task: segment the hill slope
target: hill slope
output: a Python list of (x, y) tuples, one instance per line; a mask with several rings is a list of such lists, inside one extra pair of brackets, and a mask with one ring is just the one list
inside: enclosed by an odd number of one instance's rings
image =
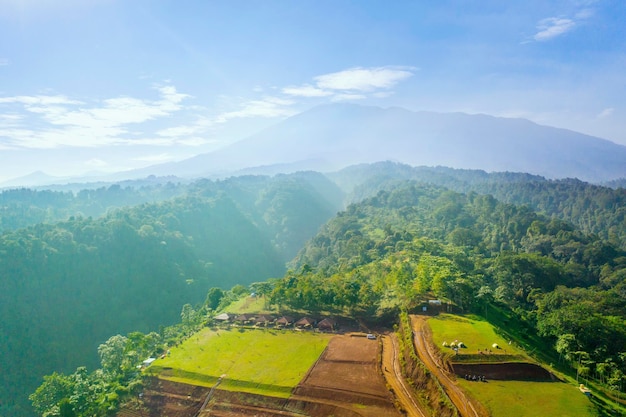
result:
[(223, 149), (175, 163), (156, 166), (134, 172), (138, 175), (167, 174), (192, 176), (230, 172), (250, 167), (282, 164), (284, 170), (310, 169), (328, 171), (359, 163), (392, 160), (414, 165), (442, 166), (499, 171), (527, 172), (553, 178), (575, 177), (590, 181), (606, 181), (626, 176), (626, 147), (598, 138), (567, 130), (538, 125), (527, 120), (455, 113), (414, 112), (399, 108), (386, 109), (348, 104), (334, 104), (317, 107), (287, 119), (257, 134)]
[(35, 225), (0, 235), (0, 340), (5, 342), (0, 359), (0, 415), (7, 417), (32, 415), (27, 398), (40, 382), (42, 376), (53, 371), (71, 372), (76, 366), (85, 364), (92, 368), (98, 364), (96, 348), (114, 334), (136, 330), (147, 332), (179, 320), (182, 304), (203, 302), (210, 287), (228, 288), (283, 275), (286, 262), (338, 208), (339, 202), (332, 198), (334, 187), (321, 174), (301, 173), (288, 176), (269, 177), (244, 177), (219, 182), (201, 181), (191, 185), (183, 196), (170, 200), (110, 211), (106, 216), (96, 219), (77, 216), (60, 223)]

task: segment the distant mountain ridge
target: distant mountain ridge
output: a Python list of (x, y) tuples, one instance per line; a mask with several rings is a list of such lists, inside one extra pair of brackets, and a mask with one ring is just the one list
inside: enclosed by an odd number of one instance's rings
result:
[(603, 139), (564, 129), (539, 125), (528, 120), (456, 113), (415, 112), (400, 108), (383, 108), (346, 104), (330, 104), (316, 107), (282, 121), (271, 127), (222, 149), (177, 162), (158, 165), (135, 171), (134, 175), (152, 175), (205, 176), (226, 174), (257, 167), (264, 167), (268, 170), (277, 165), (285, 172), (303, 170), (332, 171), (356, 164), (390, 160), (412, 165), (438, 166), (493, 171), (525, 172), (552, 178), (577, 178), (595, 183), (626, 177), (626, 147)]

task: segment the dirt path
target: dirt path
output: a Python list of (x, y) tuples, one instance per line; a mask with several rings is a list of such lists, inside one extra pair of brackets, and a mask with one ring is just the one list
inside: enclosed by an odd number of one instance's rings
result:
[(382, 336), (383, 350), (383, 371), (386, 381), (392, 388), (397, 398), (409, 417), (425, 417), (430, 416), (428, 412), (424, 410), (411, 394), (400, 371), (400, 366), (398, 356), (398, 348), (395, 333), (388, 336)]
[(432, 345), (428, 325), (427, 327), (426, 318), (422, 316), (411, 315), (411, 323), (414, 335), (414, 342), (419, 357), (429, 370), (439, 381), (444, 388), (446, 393), (458, 410), (461, 417), (488, 417), (489, 415), (482, 405), (476, 401), (468, 398), (463, 390), (458, 387), (448, 374), (441, 366), (437, 358), (432, 351)]

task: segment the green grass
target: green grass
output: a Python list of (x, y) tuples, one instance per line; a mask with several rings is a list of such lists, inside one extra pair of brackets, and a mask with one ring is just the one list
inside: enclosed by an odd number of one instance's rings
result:
[(556, 382), (497, 381), (491, 381), (487, 383), (471, 382), (459, 378), (459, 384), (475, 398), (487, 407), (492, 417), (543, 417), (547, 416), (570, 417), (590, 417), (598, 415), (591, 400), (580, 392), (577, 387), (568, 384)]
[[(598, 416), (598, 412), (591, 400), (580, 392), (576, 386), (570, 384), (558, 382), (502, 381), (491, 380), (487, 383), (469, 382), (459, 378), (457, 383), (488, 408), (492, 417), (504, 417), (513, 416), (517, 417), (554, 416), (565, 417), (569, 416), (584, 417)], [(509, 344), (506, 338), (499, 335), (491, 324), (479, 316), (459, 316), (448, 314), (442, 314), (428, 320), (433, 333), (433, 341), (442, 351), (453, 354), (451, 349), (442, 347), (443, 341), (451, 342), (455, 340), (461, 341), (469, 347), (465, 349), (460, 349), (458, 358), (450, 359), (462, 361), (471, 361), (482, 356), (477, 354), (478, 349), (483, 350), (489, 348), (494, 352), (489, 359), (502, 359), (503, 361), (520, 360), (530, 361), (530, 357), (515, 343)], [(493, 342), (499, 344), (502, 349), (492, 349)]]
[[(490, 323), (479, 317), (475, 316), (460, 316), (448, 314), (442, 314), (429, 319), (428, 323), (432, 330), (434, 343), (444, 352), (453, 355), (454, 353), (451, 348), (443, 347), (443, 342), (451, 343), (457, 340), (464, 343), (467, 347), (459, 350), (458, 360), (463, 360), (464, 356), (468, 359), (481, 358), (478, 354), (479, 349), (483, 351), (489, 349), (492, 351), (491, 358), (500, 356), (503, 360), (526, 360), (527, 358), (522, 349), (517, 347), (515, 343), (509, 344), (509, 341), (497, 334), (494, 328)], [(496, 342), (502, 349), (496, 349), (491, 346)], [(453, 356), (451, 359), (455, 360)]]
[(204, 386), (213, 386), (221, 375), (226, 375), (219, 389), (245, 392), (287, 398), (326, 347), (331, 336), (308, 332), (269, 330), (241, 330), (237, 329), (213, 331), (206, 327), (177, 347), (171, 349), (171, 356), (158, 360), (147, 370), (151, 374), (155, 374), (164, 379)]
[(276, 311), (270, 310), (267, 309), (266, 301), (265, 296), (261, 296), (253, 297), (249, 296), (245, 296), (240, 299), (230, 304), (227, 308), (223, 309), (224, 312), (235, 314), (241, 314), (248, 313), (252, 314), (261, 313), (271, 313), (276, 314)]

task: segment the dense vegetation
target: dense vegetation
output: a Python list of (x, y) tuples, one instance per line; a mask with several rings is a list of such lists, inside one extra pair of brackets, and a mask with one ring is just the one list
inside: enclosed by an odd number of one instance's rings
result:
[[(190, 186), (184, 195), (170, 200), (113, 210), (101, 218), (76, 216), (55, 224), (39, 224), (2, 234), (0, 238), (0, 276), (3, 280), (0, 295), (0, 340), (6, 341), (0, 360), (0, 416), (28, 416), (27, 393), (33, 391), (43, 375), (53, 371), (70, 372), (79, 365), (97, 366), (96, 347), (112, 334), (136, 331), (149, 332), (176, 321), (182, 304), (202, 302), (209, 287), (229, 288), (238, 283), (246, 284), (283, 275), (285, 262), (338, 208), (340, 201), (331, 199), (333, 185), (317, 173), (272, 177), (245, 177), (218, 182), (201, 181)], [(331, 188), (323, 195), (317, 190), (321, 187)]]
[[(24, 392), (33, 392), (43, 375), (55, 371), (75, 374), (51, 374), (43, 386), (74, 387), (52, 402), (54, 413), (61, 413), (61, 406), (80, 415), (103, 413), (117, 402), (117, 396), (134, 390), (130, 362), (121, 362), (114, 372), (102, 361), (102, 370), (89, 372), (79, 366), (98, 367), (97, 347), (113, 334), (142, 331), (150, 341), (138, 347), (129, 333), (121, 351), (140, 356), (167, 346), (169, 336), (163, 332), (149, 333), (175, 321), (183, 304), (183, 322), (192, 325), (248, 288), (239, 286), (236, 292), (222, 290), (237, 284), (251, 285), (254, 292), (267, 295), (272, 304), (293, 309), (324, 310), (356, 315), (397, 317), (399, 310), (415, 308), (426, 296), (448, 299), (467, 312), (505, 311), (523, 324), (520, 336), (539, 340), (586, 378), (594, 378), (612, 392), (625, 389), (626, 366), (626, 251), (625, 190), (596, 186), (574, 180), (549, 181), (533, 175), (414, 167), (384, 163), (352, 168), (329, 176), (337, 185), (321, 174), (305, 173), (273, 177), (242, 177), (219, 181), (203, 180), (178, 186), (160, 185), (154, 190), (111, 187), (89, 192), (144, 196), (135, 207), (121, 208), (104, 197), (92, 215), (79, 205), (80, 194), (22, 191), (4, 194), (2, 224), (11, 224), (0, 238), (1, 316), (0, 337), (9, 342), (0, 361), (0, 416), (28, 416)], [(77, 398), (94, 386), (90, 401), (100, 401), (98, 411), (84, 411)], [(61, 211), (37, 201), (46, 198), (71, 201)], [(29, 214), (21, 225), (8, 219), (20, 219), (19, 210), (51, 214), (41, 220)], [(352, 203), (315, 234), (342, 206), (342, 188)], [(18, 194), (26, 203), (15, 204)], [(292, 258), (288, 272), (283, 265)]]
[(498, 202), (493, 197), (471, 193), (466, 195), (434, 187), (408, 183), (391, 191), (383, 191), (360, 204), (354, 204), (327, 224), (317, 236), (307, 244), (292, 264), (293, 270), (273, 285), (272, 302), (292, 308), (312, 308), (336, 311), (347, 310), (354, 314), (382, 314), (390, 309), (415, 308), (426, 296), (433, 295), (453, 302), (464, 310), (482, 313), (486, 305), (495, 304), (511, 309), (527, 324), (529, 332), (536, 332), (543, 337), (548, 349), (555, 349), (585, 377), (594, 377), (612, 391), (624, 390), (626, 368), (626, 252), (594, 235), (583, 234), (569, 223), (537, 214), (527, 208)]
[(81, 189), (75, 193), (71, 191), (35, 190), (26, 188), (10, 189), (0, 192), (0, 231), (15, 230), (40, 223), (52, 223), (62, 220), (66, 220), (72, 216), (97, 217), (104, 214), (110, 209), (136, 205), (144, 203), (161, 201), (182, 195), (186, 190), (185, 184), (168, 182), (151, 185), (144, 182), (133, 183), (123, 187), (119, 184)]
[(414, 167), (388, 162), (377, 163), (379, 164), (355, 166), (330, 175), (333, 180), (349, 194), (352, 202), (358, 202), (365, 198), (374, 196), (380, 190), (390, 190), (396, 187), (401, 181), (412, 180), (444, 187), (451, 190), (463, 193), (475, 192), (480, 194), (491, 195), (502, 202), (527, 206), (534, 211), (572, 223), (575, 227), (587, 234), (596, 234), (616, 245), (626, 249), (626, 188), (617, 188), (624, 181), (614, 181), (608, 184), (616, 188), (591, 184), (574, 179), (548, 180), (539, 176), (522, 173), (488, 173), (478, 170), (465, 170), (440, 167)]

